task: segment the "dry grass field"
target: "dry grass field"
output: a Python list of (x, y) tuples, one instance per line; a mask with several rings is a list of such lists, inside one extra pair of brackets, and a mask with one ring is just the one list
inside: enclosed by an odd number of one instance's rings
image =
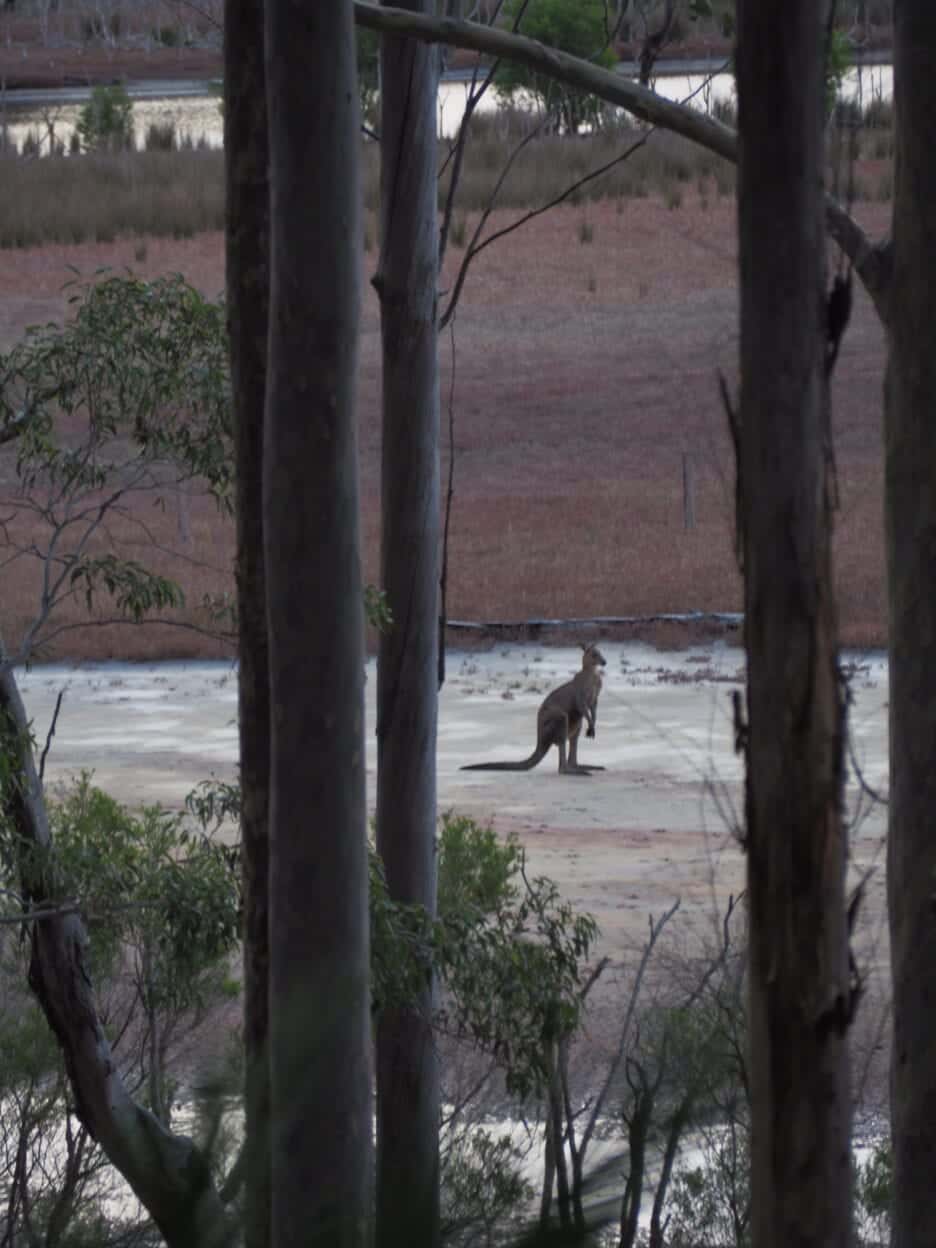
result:
[[(482, 252), (471, 268), (453, 330), (440, 339), (444, 483), (454, 446), (454, 490), (448, 611), (452, 619), (497, 620), (738, 610), (742, 593), (733, 553), (733, 464), (716, 382), (719, 367), (736, 383), (737, 317), (735, 210), (733, 198), (689, 181), (676, 208), (659, 195), (564, 205)], [(836, 567), (843, 641), (857, 646), (885, 642), (881, 409), (885, 346), (883, 332), (861, 291), (834, 381), (835, 445), (841, 504), (836, 521)], [(87, 276), (103, 265), (151, 276), (177, 270), (210, 296), (223, 289), (223, 239), (217, 232), (184, 239), (130, 239), (5, 251), (0, 269), (0, 347), (9, 347), (27, 325), (65, 316), (64, 284), (76, 268)], [(185, 508), (147, 513), (148, 538), (133, 526), (115, 534), (136, 558), (151, 557), (155, 544), (180, 553), (156, 555), (160, 570), (176, 575), (194, 606), (205, 592), (229, 588), (234, 533), (206, 499), (191, 498)], [(376, 297), (366, 286), (360, 359), (360, 468), (366, 575), (377, 580), (379, 530), (379, 324)], [(218, 644), (180, 630), (126, 627), (66, 632), (53, 651), (57, 657), (156, 657), (217, 656)], [(12, 640), (35, 608), (36, 578), (11, 568), (3, 571), (3, 633)], [(889, 204), (864, 200), (855, 213), (876, 238), (889, 229)], [(0, 450), (0, 498), (8, 505), (15, 451)], [(688, 463), (694, 494), (695, 526), (684, 525), (684, 463)], [(441, 286), (449, 290), (465, 250), (451, 246)], [(363, 254), (368, 277), (377, 261), (373, 246)], [(518, 212), (504, 208), (493, 225), (507, 224)]]

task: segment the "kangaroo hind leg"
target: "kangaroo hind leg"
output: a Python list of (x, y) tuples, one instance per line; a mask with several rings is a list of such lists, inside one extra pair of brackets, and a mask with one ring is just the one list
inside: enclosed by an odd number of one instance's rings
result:
[[(561, 774), (589, 776), (589, 769), (577, 763), (577, 744), (581, 721), (577, 719), (570, 724), (568, 717), (563, 717), (563, 724), (562, 743), (560, 747), (560, 765), (559, 770)], [(568, 760), (566, 760), (566, 739), (568, 739), (569, 751)]]
[(579, 763), (577, 757), (577, 750), (581, 729), (582, 719), (578, 718), (570, 725), (569, 736), (569, 755), (566, 773), (588, 775), (591, 771), (606, 770), (603, 766)]

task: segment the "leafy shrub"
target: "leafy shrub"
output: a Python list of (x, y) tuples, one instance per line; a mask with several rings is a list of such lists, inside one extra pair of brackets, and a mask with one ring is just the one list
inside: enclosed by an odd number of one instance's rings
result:
[(884, 1138), (877, 1141), (866, 1161), (855, 1163), (856, 1222), (862, 1242), (876, 1245), (889, 1243), (891, 1238), (891, 1212), (894, 1191), (893, 1154), (889, 1139)]
[[(509, 20), (522, 16), (519, 32), (546, 45), (589, 60), (604, 68), (611, 68), (617, 59), (607, 40), (607, 12), (604, 0), (509, 0), (504, 10)], [(599, 128), (603, 117), (603, 106), (596, 97), (556, 82), (521, 65), (502, 61), (495, 79), (497, 92), (502, 99), (511, 100), (518, 92), (532, 95), (546, 112), (554, 115), (560, 130), (567, 134), (578, 134), (584, 127)]]
[(239, 937), (239, 879), (226, 848), (206, 835), (192, 835), (181, 816), (156, 806), (132, 812), (91, 783), (91, 773), (83, 773), (63, 799), (50, 809), (58, 871), (67, 896), (78, 896), (88, 917), (92, 951), (98, 961), (109, 962), (112, 973), (122, 950), (131, 949), (142, 965), (137, 981), (152, 1008), (189, 1009), (203, 998), (208, 977), (235, 947)]
[(175, 48), (183, 46), (185, 41), (181, 32), (177, 27), (164, 24), (152, 28), (150, 34), (153, 41), (167, 48)]
[(732, 128), (737, 128), (737, 105), (735, 99), (726, 97), (714, 101), (712, 107), (712, 116), (723, 124)]
[(488, 1130), (477, 1128), (456, 1133), (443, 1149), (441, 1157), (441, 1237), (446, 1245), (489, 1244), (503, 1242), (504, 1225), (517, 1218), (533, 1196), (533, 1188), (522, 1176), (523, 1152), (507, 1135), (495, 1136)]
[(122, 85), (94, 87), (90, 99), (80, 110), (77, 127), (83, 151), (120, 150), (133, 148), (132, 101)]
[(177, 145), (177, 139), (175, 123), (171, 120), (163, 123), (153, 122), (148, 125), (145, 137), (144, 146), (147, 151), (173, 151)]

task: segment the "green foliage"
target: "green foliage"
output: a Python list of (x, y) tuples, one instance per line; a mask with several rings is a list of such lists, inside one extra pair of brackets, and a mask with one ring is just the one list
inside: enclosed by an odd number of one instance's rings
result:
[(153, 41), (167, 48), (176, 48), (184, 46), (186, 42), (182, 32), (177, 26), (165, 24), (151, 27), (150, 36)]
[(733, 36), (735, 31), (735, 0), (689, 0), (688, 15), (691, 21), (695, 22), (705, 20), (715, 23), (716, 27), (723, 36), (729, 38)]
[[(167, 492), (194, 478), (200, 480), (225, 511), (231, 506), (233, 462), (227, 345), (223, 306), (205, 299), (178, 274), (150, 281), (104, 274), (97, 281), (70, 284), (73, 318), (64, 325), (32, 326), (23, 340), (0, 358), (0, 437), (15, 440), (18, 491), (4, 501), (14, 509), (1, 535), (8, 562), (37, 556), (45, 562), (45, 575), (36, 620), (22, 642), (19, 657), (25, 658), (50, 635), (48, 619), (59, 604), (79, 596), (89, 611), (105, 600), (121, 617), (138, 623), (151, 614), (182, 606), (182, 594), (175, 582), (101, 546), (109, 519), (126, 515), (126, 504), (135, 492), (162, 506)], [(17, 537), (21, 526), (28, 527), (31, 540)], [(149, 536), (145, 523), (138, 520), (142, 538)]]
[[(0, 442), (15, 441), (19, 494), (4, 500), (23, 516), (31, 515), (47, 540), (17, 543), (15, 523), (8, 523), (0, 535), (8, 560), (38, 557), (46, 561), (48, 575), (36, 623), (24, 641), (19, 657), (26, 658), (48, 636), (47, 619), (63, 601), (80, 596), (89, 612), (105, 603), (132, 623), (185, 605), (179, 586), (138, 562), (98, 548), (105, 522), (123, 509), (135, 491), (162, 507), (169, 489), (197, 478), (224, 512), (233, 506), (233, 450), (225, 309), (221, 302), (207, 300), (178, 274), (151, 280), (103, 273), (94, 280), (68, 283), (73, 318), (66, 323), (31, 327), (22, 341), (0, 357)], [(230, 595), (204, 596), (204, 616), (220, 633), (236, 631), (236, 603)], [(369, 585), (363, 598), (368, 621), (380, 630), (392, 626), (392, 614), (383, 592)], [(143, 538), (148, 536), (145, 524), (138, 521)]]
[(178, 137), (174, 121), (170, 120), (163, 122), (151, 122), (147, 127), (144, 142), (145, 151), (174, 151), (178, 145)]
[(232, 784), (213, 779), (200, 782), (185, 798), (185, 808), (197, 821), (204, 831), (217, 832), (225, 822), (237, 823), (240, 819), (241, 809), (241, 794), (240, 785), (236, 783)]
[[(224, 308), (204, 297), (178, 274), (147, 281), (135, 277), (100, 275), (96, 281), (74, 281), (67, 286), (73, 318), (64, 325), (31, 326), (24, 340), (0, 360), (0, 432), (18, 425), (18, 476), (27, 489), (45, 479), (72, 491), (80, 487), (100, 489), (118, 472), (126, 480), (128, 467), (160, 459), (173, 463), (180, 478), (204, 477), (219, 500), (228, 501), (232, 478), (231, 419)], [(56, 435), (62, 416), (85, 433), (81, 442)], [(124, 441), (131, 439), (135, 454), (128, 464)]]
[(523, 852), (514, 835), (502, 842), (491, 827), (483, 827), (471, 818), (448, 811), (442, 815), (438, 849), (438, 879), (437, 904), (440, 921), (453, 923), (493, 915), (512, 905), (519, 894), (515, 878), (522, 868)]
[(375, 1017), (382, 1009), (403, 1006), (414, 1000), (424, 988), (434, 960), (434, 936), (432, 923), (425, 909), (418, 905), (409, 905), (392, 900), (389, 895), (382, 860), (372, 847), (369, 853), (369, 901), (371, 953), (371, 1009)]
[[(207, 1007), (231, 995), (227, 963), (239, 937), (239, 879), (226, 847), (188, 831), (180, 816), (154, 807), (133, 813), (93, 785), (85, 773), (49, 809), (53, 843), (43, 904), (78, 905), (91, 935), (83, 956), (122, 1074), (168, 1126), (176, 1090), (167, 1068), (170, 1042)], [(4, 943), (0, 929), (0, 1172), (4, 1173), (3, 1200), (11, 1242), (73, 1245), (141, 1242), (140, 1229), (105, 1204), (114, 1194), (114, 1173), (76, 1115), (73, 1097), (57, 1042), (35, 999), (24, 990), (30, 945), (17, 937)], [(16, 859), (0, 855), (0, 893), (10, 914), (17, 884)]]
[(118, 611), (138, 623), (153, 612), (184, 606), (184, 596), (180, 588), (169, 579), (150, 572), (135, 560), (118, 560), (112, 553), (98, 557), (81, 557), (72, 566), (69, 579), (70, 587), (82, 585), (88, 612), (93, 609), (95, 596), (103, 590), (113, 601)]
[(357, 68), (361, 114), (362, 122), (373, 128), (378, 124), (379, 94), (379, 64), (380, 36), (378, 32), (356, 25)]
[[(457, 902), (450, 911), (441, 908), (435, 936), (436, 965), (447, 996), (439, 1017), (440, 1026), (470, 1040), (497, 1059), (503, 1069), (508, 1091), (522, 1098), (541, 1093), (549, 1078), (548, 1055), (555, 1042), (573, 1032), (579, 1023), (584, 965), (599, 930), (592, 916), (578, 914), (561, 899), (555, 882), (543, 877), (528, 879), (522, 853), (513, 841), (495, 848), (490, 829), (481, 829), (469, 820), (445, 815), (440, 832), (440, 897)], [(479, 847), (480, 868), (464, 887), (446, 880), (446, 862), (465, 861), (465, 844)], [(457, 852), (449, 857), (447, 842), (451, 836)]]
[[(561, 899), (556, 885), (548, 879), (526, 877), (523, 851), (513, 837), (502, 844), (493, 830), (449, 811), (441, 819), (438, 846), (438, 918), (434, 924), (421, 906), (403, 904), (390, 899), (381, 860), (372, 847), (369, 855), (372, 1012), (411, 1001), (422, 991), (431, 967), (438, 973), (445, 999), (437, 1020), (439, 1026), (470, 1040), (499, 1060), (504, 1069), (509, 1090), (523, 1097), (540, 1091), (547, 1076), (546, 1046), (578, 1025), (583, 967), (598, 930), (592, 917), (579, 915)], [(187, 807), (207, 829), (239, 816), (240, 793), (237, 785), (205, 783), (187, 797)]]
[(708, 1133), (703, 1144), (703, 1164), (678, 1170), (674, 1176), (667, 1206), (669, 1221), (667, 1243), (674, 1248), (748, 1248), (751, 1241), (749, 1221), (750, 1197), (750, 1157), (748, 1140), (728, 1130)]
[(5, 999), (0, 1019), (2, 1030), (2, 1043), (0, 1047), (0, 1102), (25, 1081), (39, 1082), (47, 1078), (57, 1068), (59, 1052), (56, 1040), (44, 1017), (32, 1002), (15, 1001), (15, 993), (17, 989), (9, 972), (15, 968), (16, 956), (4, 958), (4, 978), (9, 978), (12, 989), (11, 999)]
[[(585, 963), (598, 931), (595, 921), (561, 900), (557, 886), (547, 878), (527, 878), (523, 850), (513, 837), (502, 844), (493, 830), (448, 811), (441, 819), (438, 843), (438, 918), (433, 924), (423, 907), (403, 904), (390, 899), (381, 860), (372, 847), (369, 855), (372, 1012), (411, 1001), (422, 991), (431, 967), (437, 972), (445, 997), (436, 1020), (439, 1027), (467, 1039), (498, 1060), (503, 1067), (509, 1091), (523, 1097), (541, 1092), (547, 1076), (547, 1048), (578, 1025)], [(239, 816), (239, 786), (206, 782), (187, 797), (187, 807), (207, 829)]]
[[(550, 47), (554, 47), (605, 68), (612, 68), (616, 59), (609, 43), (609, 10), (603, 0), (529, 0), (508, 0), (503, 12), (511, 22), (523, 11), (519, 32)], [(602, 105), (597, 98), (558, 83), (521, 65), (501, 61), (494, 81), (498, 95), (504, 101), (512, 101), (521, 93), (530, 94), (546, 112), (554, 115), (561, 130), (568, 134), (578, 134), (585, 126), (596, 128), (601, 125)]]
[(76, 127), (83, 151), (120, 150), (133, 147), (132, 101), (122, 86), (94, 86), (89, 101), (83, 105), (80, 111)]
[(442, 1152), (440, 1181), (441, 1191), (441, 1237), (445, 1244), (489, 1244), (503, 1242), (505, 1222), (516, 1218), (533, 1197), (533, 1188), (522, 1176), (523, 1153), (508, 1135), (496, 1136), (488, 1130), (477, 1128), (458, 1132)]
[(856, 1222), (861, 1241), (870, 1244), (888, 1244), (891, 1238), (891, 1214), (894, 1192), (894, 1161), (890, 1139), (882, 1138), (875, 1143), (865, 1162), (856, 1162), (854, 1168), (854, 1186), (856, 1202)]
[(152, 806), (133, 814), (93, 785), (89, 773), (82, 774), (63, 799), (49, 809), (59, 878), (69, 897), (78, 897), (88, 922), (93, 955), (105, 973), (116, 973), (117, 962), (129, 948), (137, 968), (138, 989), (146, 1011), (183, 1011), (201, 1006), (216, 986), (221, 963), (234, 948), (239, 936), (239, 881), (226, 848), (204, 834), (191, 834), (181, 816)]
[(831, 115), (843, 81), (853, 62), (851, 43), (846, 33), (838, 29), (833, 29), (826, 48), (825, 73), (826, 114)]
[(35, 1000), (24, 991), (28, 950), (17, 939), (0, 943), (0, 1190), (2, 1194), (5, 1241), (11, 1244), (55, 1244), (67, 1248), (118, 1243), (121, 1232), (132, 1230), (128, 1224), (119, 1227), (115, 1216), (106, 1221), (102, 1209), (113, 1188), (112, 1174), (101, 1151), (77, 1118), (58, 1044)]
[(364, 591), (364, 600), (365, 616), (368, 624), (382, 632), (388, 631), (393, 625), (393, 615), (385, 591), (371, 585), (366, 585)]

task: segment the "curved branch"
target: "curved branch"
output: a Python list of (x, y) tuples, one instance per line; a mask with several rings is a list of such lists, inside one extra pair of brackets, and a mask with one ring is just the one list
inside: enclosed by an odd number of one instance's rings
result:
[[(134, 1101), (119, 1074), (95, 1002), (85, 956), (89, 936), (78, 913), (61, 912), (32, 925), (29, 982), (62, 1049), (79, 1118), (142, 1202), (171, 1248), (217, 1248), (228, 1241), (230, 1231), (206, 1160), (189, 1138), (168, 1133), (151, 1113)], [(10, 663), (0, 655), (0, 746), (8, 762), (0, 792), (0, 809), (13, 825), (22, 848), (20, 866), (24, 899), (44, 909), (57, 903), (48, 863), (52, 840), (42, 791), (35, 765), (26, 713)]]
[(851, 262), (855, 272), (871, 299), (883, 325), (887, 327), (889, 316), (889, 298), (892, 273), (892, 241), (888, 239), (880, 243), (873, 243), (849, 213), (828, 193), (825, 200), (827, 230)]
[[(442, 43), (522, 64), (565, 85), (582, 89), (654, 126), (672, 131), (735, 164), (738, 160), (738, 135), (733, 129), (694, 108), (670, 100), (611, 71), (523, 36), (472, 22), (430, 17), (390, 7), (354, 0), (354, 16), (359, 25), (384, 33), (401, 35), (432, 43)], [(831, 195), (826, 196), (827, 229), (855, 267), (882, 321), (886, 326), (891, 270), (890, 243), (873, 244), (858, 224)]]
[(354, 0), (354, 16), (359, 25), (385, 33), (405, 35), (425, 42), (440, 43), (484, 53), (524, 65), (567, 85), (581, 89), (626, 110), (647, 123), (679, 133), (706, 148), (735, 162), (737, 158), (737, 135), (729, 127), (699, 111), (688, 109), (628, 80), (619, 74), (526, 37), (476, 23), (447, 18), (432, 18), (391, 7), (379, 6)]

